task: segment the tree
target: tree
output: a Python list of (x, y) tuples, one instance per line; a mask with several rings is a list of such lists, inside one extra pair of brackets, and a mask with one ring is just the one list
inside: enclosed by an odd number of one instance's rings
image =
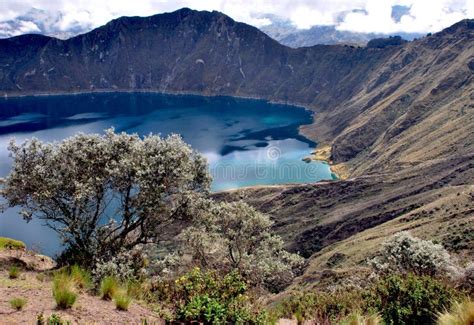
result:
[[(283, 242), (280, 237), (271, 233), (272, 222), (268, 217), (242, 201), (230, 203), (207, 201), (207, 209), (199, 209), (204, 212), (193, 218), (192, 225), (183, 232), (181, 247), (182, 253), (191, 257), (191, 264), (204, 268), (221, 270), (227, 272), (237, 270), (255, 285), (262, 284), (272, 291), (277, 291), (289, 284), (295, 275), (301, 268), (304, 260), (299, 255), (290, 253), (283, 249)], [(179, 261), (186, 261), (184, 257)]]
[(156, 241), (160, 237), (163, 227), (176, 220), (189, 217), (196, 202), (209, 192), (210, 178), (206, 161), (177, 135), (171, 135), (165, 138), (152, 135), (142, 138), (136, 134), (116, 133), (110, 128), (104, 135), (92, 134), (79, 134), (61, 142), (44, 143), (34, 138), (18, 146), (13, 140), (9, 147), (13, 161), (12, 171), (4, 181), (2, 193), (9, 207), (20, 206), (22, 215), (27, 221), (35, 217), (45, 221), (46, 225), (58, 232), (74, 255), (86, 262), (107, 253), (112, 255), (120, 249), (130, 249), (137, 245)]

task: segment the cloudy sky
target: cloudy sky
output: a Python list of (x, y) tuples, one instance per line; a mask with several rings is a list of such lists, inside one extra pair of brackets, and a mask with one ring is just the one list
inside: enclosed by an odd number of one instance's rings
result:
[(400, 32), (419, 33), (436, 32), (464, 18), (474, 18), (474, 0), (0, 0), (0, 36), (9, 36), (32, 32), (40, 32), (52, 34), (72, 34), (86, 31), (104, 24), (114, 18), (122, 16), (148, 16), (158, 13), (171, 11), (184, 7), (201, 10), (217, 10), (225, 13), (233, 18), (259, 27), (270, 24), (273, 15), (289, 21), (298, 28), (305, 29), (315, 25), (335, 25), (340, 30), (363, 32), (395, 33)]

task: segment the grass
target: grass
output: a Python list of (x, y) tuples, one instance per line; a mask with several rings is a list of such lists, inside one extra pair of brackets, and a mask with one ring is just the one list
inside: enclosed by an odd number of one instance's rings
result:
[(115, 305), (118, 310), (127, 311), (129, 306), (131, 302), (131, 297), (130, 297), (125, 289), (121, 289), (117, 291), (113, 297), (113, 299), (115, 303)]
[(100, 295), (102, 299), (107, 300), (111, 300), (118, 291), (119, 291), (120, 287), (118, 282), (116, 278), (109, 276), (103, 278), (100, 284)]
[(153, 294), (152, 289), (150, 283), (137, 281), (133, 280), (129, 280), (125, 285), (127, 289), (128, 295), (132, 298), (136, 300), (150, 301), (154, 299), (155, 297), (154, 292)]
[(59, 273), (54, 276), (53, 283), (53, 296), (59, 309), (67, 309), (71, 308), (74, 304), (77, 298), (77, 294), (75, 288), (75, 283), (73, 279), (69, 276), (63, 273)]
[(77, 265), (73, 265), (70, 269), (69, 273), (76, 286), (81, 289), (88, 289), (92, 288), (93, 285), (92, 278), (91, 274)]
[(25, 249), (26, 247), (25, 243), (24, 243), (20, 241), (5, 237), (0, 237), (0, 250), (7, 249)]
[(27, 301), (26, 299), (22, 298), (15, 298), (11, 300), (10, 299), (10, 304), (12, 308), (18, 311), (22, 310), (25, 305), (26, 305)]
[(113, 299), (115, 305), (118, 310), (127, 311), (132, 300), (131, 296), (126, 288), (121, 286), (117, 279), (114, 277), (108, 276), (103, 278), (100, 284), (100, 288), (99, 290), (101, 298), (105, 300), (109, 300)]
[(345, 319), (339, 322), (338, 321), (338, 325), (380, 325), (384, 324), (382, 318), (378, 315), (364, 316), (357, 313), (351, 315)]
[[(93, 283), (91, 273), (77, 265), (70, 266), (64, 267), (52, 273), (55, 276), (62, 276), (69, 279), (73, 284), (75, 288), (80, 289), (90, 289), (93, 287)], [(43, 281), (46, 276), (45, 274), (44, 277), (41, 277), (37, 280)]]
[(438, 315), (437, 324), (440, 325), (470, 325), (474, 324), (474, 302), (470, 300), (466, 300), (462, 302), (457, 302), (453, 304), (450, 311), (445, 312)]
[(10, 279), (17, 279), (20, 275), (20, 269), (16, 266), (12, 266), (9, 270), (8, 274)]
[(68, 321), (63, 320), (60, 316), (54, 313), (50, 315), (47, 320), (47, 325), (69, 325), (72, 324)]

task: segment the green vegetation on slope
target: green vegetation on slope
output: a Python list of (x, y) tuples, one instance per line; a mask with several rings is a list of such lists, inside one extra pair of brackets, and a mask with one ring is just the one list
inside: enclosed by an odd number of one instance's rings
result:
[(27, 247), (26, 246), (23, 242), (13, 239), (5, 237), (0, 237), (0, 250), (5, 249), (24, 249)]

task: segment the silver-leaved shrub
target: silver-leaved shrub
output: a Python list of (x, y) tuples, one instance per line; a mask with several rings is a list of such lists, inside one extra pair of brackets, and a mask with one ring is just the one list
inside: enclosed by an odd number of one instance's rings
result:
[(272, 291), (277, 291), (288, 285), (303, 266), (304, 259), (296, 254), (290, 253), (283, 248), (283, 241), (279, 236), (272, 233), (271, 228), (273, 223), (267, 215), (261, 213), (242, 201), (230, 203), (222, 202), (215, 202), (208, 200), (208, 208), (199, 210), (205, 212), (195, 216), (191, 226), (184, 231), (181, 237), (180, 250), (182, 258), (176, 261), (190, 265), (197, 265), (205, 269), (212, 269), (227, 272), (238, 270), (240, 274), (254, 285), (262, 285)]
[(413, 273), (419, 275), (425, 275), (454, 278), (458, 276), (459, 270), (453, 259), (448, 252), (442, 245), (436, 244), (428, 240), (423, 240), (412, 236), (409, 232), (404, 231), (396, 234), (384, 242), (380, 251), (380, 255), (369, 262), (377, 271), (384, 273)]
[(124, 250), (113, 256), (98, 259), (94, 267), (92, 272), (95, 283), (100, 283), (101, 280), (106, 277), (112, 277), (123, 283), (130, 281), (139, 280), (147, 275), (148, 259), (142, 247), (135, 247), (134, 249), (127, 251)]

